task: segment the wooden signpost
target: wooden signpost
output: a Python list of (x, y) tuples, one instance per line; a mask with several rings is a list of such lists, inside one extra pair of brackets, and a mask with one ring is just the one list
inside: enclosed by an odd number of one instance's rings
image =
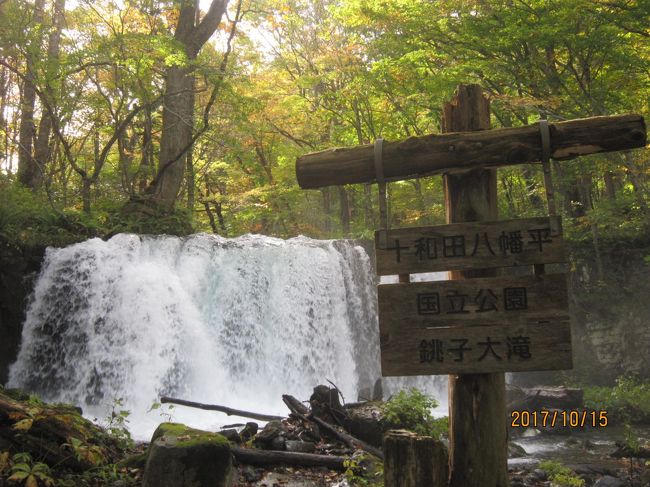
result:
[[(448, 225), (427, 227), (378, 230), (375, 237), (377, 275), (399, 275), (399, 284), (378, 285), (378, 298), (382, 375), (391, 376), (449, 374), (450, 439), (449, 456), (449, 487), (504, 487), (508, 485), (506, 440), (505, 381), (503, 372), (572, 368), (571, 341), (566, 274), (544, 274), (544, 265), (565, 262), (561, 223), (556, 216), (500, 221), (496, 217), (496, 171), (487, 167), (539, 161), (543, 158), (567, 159), (588, 154), (646, 146), (646, 124), (640, 115), (602, 117), (508, 129), (488, 130), (490, 121), (489, 102), (477, 85), (460, 85), (453, 101), (444, 106), (443, 132), (458, 132), (413, 138), (381, 145), (323, 151), (299, 157), (296, 166), (298, 182), (305, 189), (331, 185), (402, 179), (443, 172)], [(409, 274), (449, 270), (449, 281), (410, 282)], [(536, 270), (534, 274), (508, 273), (507, 268)], [(552, 191), (546, 189), (552, 209)], [(546, 182), (551, 180), (545, 164)]]

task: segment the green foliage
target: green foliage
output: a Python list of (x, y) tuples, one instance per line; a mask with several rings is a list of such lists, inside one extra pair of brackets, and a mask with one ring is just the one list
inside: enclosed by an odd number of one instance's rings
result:
[(365, 454), (360, 455), (344, 460), (345, 474), (346, 480), (351, 486), (364, 487), (383, 487), (383, 463), (376, 458)]
[(0, 238), (10, 244), (24, 248), (47, 246), (64, 246), (96, 235), (99, 227), (99, 222), (72, 210), (63, 212), (52, 209), (47, 200), (41, 195), (37, 195), (25, 188), (0, 178)]
[(552, 484), (552, 486), (563, 487), (582, 487), (585, 485), (585, 481), (577, 476), (572, 470), (558, 462), (552, 461), (546, 461), (540, 462), (539, 467), (547, 473), (548, 477)]
[(122, 409), (123, 405), (123, 398), (115, 398), (111, 406), (111, 410), (107, 417), (103, 421), (103, 425), (111, 436), (118, 440), (118, 443), (122, 450), (127, 450), (133, 448), (134, 443), (128, 428), (129, 419), (128, 418), (131, 414), (129, 410)]
[(448, 417), (434, 418), (430, 411), (438, 406), (438, 402), (434, 399), (427, 396), (414, 387), (407, 391), (401, 391), (391, 397), (388, 401), (381, 405), (381, 409), (383, 414), (383, 421), (388, 428), (394, 428), (407, 429), (422, 435), (430, 436), (437, 439), (447, 434), (448, 430)]
[(115, 485), (119, 485), (125, 487), (134, 487), (143, 485), (140, 476), (141, 472), (137, 469), (127, 468), (111, 464), (109, 465), (94, 467), (80, 474), (63, 473), (56, 481), (56, 487), (91, 487)]
[(617, 381), (615, 387), (584, 387), (584, 400), (585, 406), (591, 409), (599, 411), (607, 411), (608, 415), (620, 421), (633, 423), (650, 421), (650, 383), (644, 383), (633, 377), (620, 377)]
[(43, 463), (33, 461), (30, 454), (25, 452), (15, 454), (12, 458), (12, 464), (8, 481), (20, 485), (27, 487), (35, 487), (42, 486), (49, 487), (54, 485), (54, 481), (50, 467)]

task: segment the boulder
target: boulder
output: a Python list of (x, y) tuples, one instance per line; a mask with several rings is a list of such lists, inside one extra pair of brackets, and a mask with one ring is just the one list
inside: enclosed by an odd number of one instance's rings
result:
[(528, 456), (528, 455), (524, 448), (516, 443), (512, 442), (508, 442), (508, 458), (520, 458)]
[(143, 487), (230, 487), (233, 478), (232, 456), (228, 440), (220, 434), (198, 430), (176, 423), (163, 423), (155, 431), (150, 445), (144, 474)]

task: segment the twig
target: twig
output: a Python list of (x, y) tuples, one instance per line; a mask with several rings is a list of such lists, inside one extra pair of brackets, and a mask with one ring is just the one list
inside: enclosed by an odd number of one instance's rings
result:
[(228, 415), (232, 415), (267, 421), (281, 420), (286, 418), (279, 416), (269, 415), (252, 412), (230, 408), (225, 406), (204, 404), (180, 399), (172, 398), (164, 396), (160, 400), (161, 403), (171, 403), (205, 410), (209, 410), (222, 412)]

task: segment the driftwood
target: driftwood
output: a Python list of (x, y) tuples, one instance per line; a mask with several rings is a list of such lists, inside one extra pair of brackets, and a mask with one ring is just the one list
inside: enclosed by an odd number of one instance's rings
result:
[(238, 447), (230, 447), (234, 456), (240, 463), (260, 466), (284, 464), (284, 465), (303, 466), (311, 466), (326, 467), (333, 470), (337, 470), (341, 471), (345, 470), (344, 462), (347, 458), (338, 456), (304, 453), (280, 451), (274, 451), (244, 448)]
[(297, 399), (289, 395), (283, 395), (283, 400), (292, 413), (299, 418), (305, 421), (310, 421), (316, 424), (322, 429), (328, 432), (351, 448), (359, 448), (383, 460), (384, 456), (381, 450), (368, 444), (365, 442), (349, 434), (339, 430), (334, 426), (317, 417), (312, 414), (306, 415), (303, 408), (295, 408), (296, 403), (301, 404)]
[(284, 417), (280, 416), (269, 415), (235, 409), (219, 405), (212, 405), (163, 396), (160, 400), (163, 403), (169, 403), (207, 410), (222, 412), (228, 415), (232, 415), (256, 419), (263, 421), (272, 421), (285, 419)]
[[(386, 180), (398, 180), (456, 170), (501, 166), (537, 162), (543, 157), (539, 124), (522, 127), (451, 133), (413, 137), (398, 142), (383, 142), (383, 171)], [(596, 117), (549, 124), (551, 144), (551, 157), (557, 160), (571, 159), (582, 155), (644, 147), (646, 143), (646, 129), (643, 117), (639, 115), (619, 115), (606, 117)], [(309, 154), (299, 157), (296, 163), (296, 174), (300, 187), (306, 189), (337, 185), (374, 182), (376, 176), (374, 161), (374, 150), (372, 145), (362, 145), (352, 148), (337, 148)]]

